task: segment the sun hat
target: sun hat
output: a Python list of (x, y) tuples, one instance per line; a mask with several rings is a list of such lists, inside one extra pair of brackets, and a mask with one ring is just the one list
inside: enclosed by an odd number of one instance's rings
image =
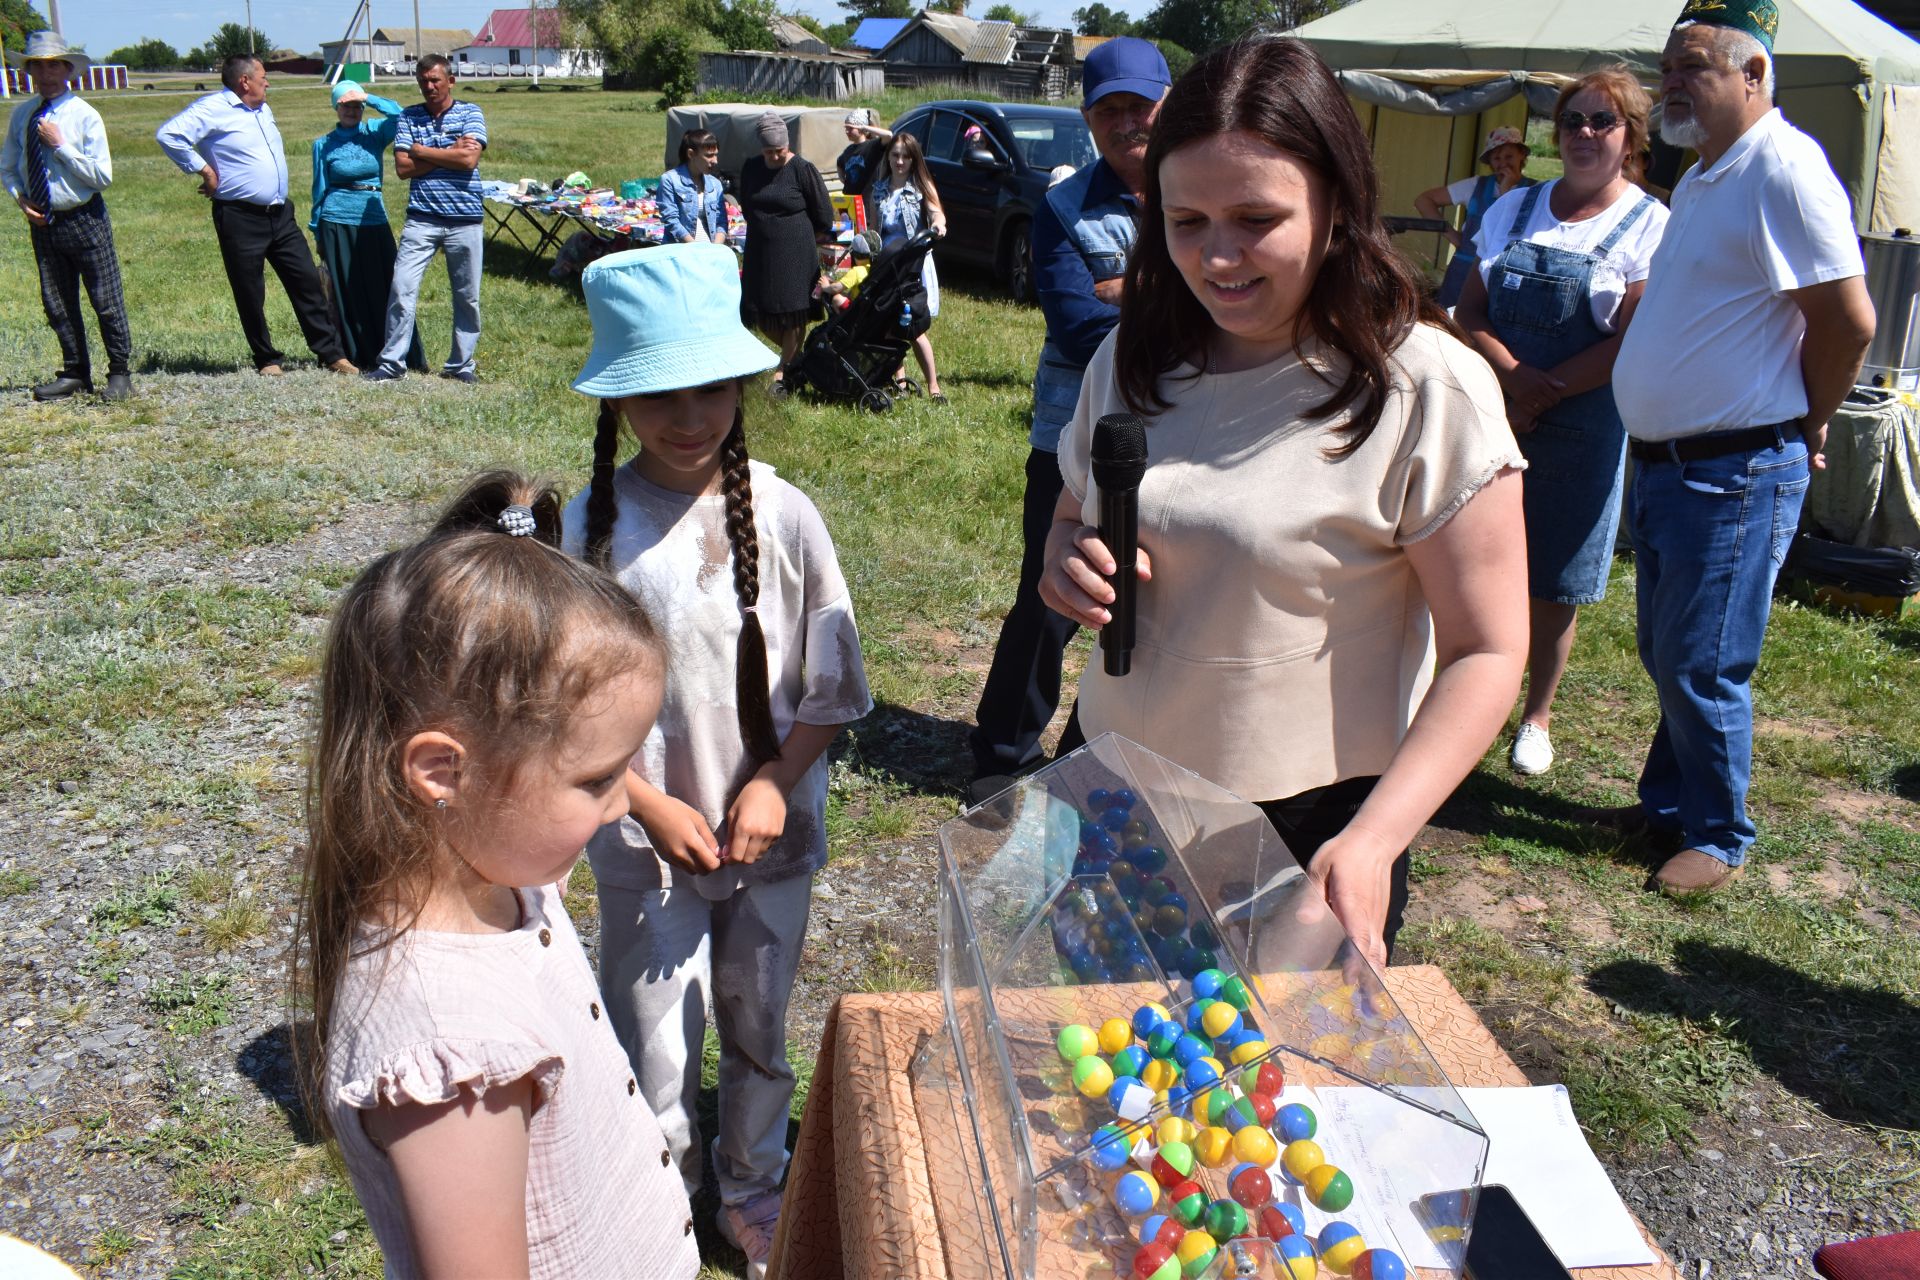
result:
[(1478, 157), (1481, 162), (1486, 162), (1491, 153), (1503, 145), (1516, 145), (1529, 154), (1530, 149), (1521, 130), (1513, 126), (1502, 126), (1491, 129)]
[(1157, 47), (1149, 41), (1133, 37), (1116, 37), (1102, 42), (1089, 52), (1083, 63), (1083, 107), (1090, 107), (1102, 97), (1115, 92), (1129, 92), (1152, 101), (1159, 101), (1170, 87), (1172, 79), (1166, 60)]
[(728, 247), (711, 243), (677, 243), (611, 254), (590, 264), (581, 276), (594, 339), (586, 364), (572, 385), (576, 391), (604, 398), (669, 391), (758, 374), (777, 367), (779, 357), (748, 333), (738, 318), (741, 293), (736, 257)]
[(367, 96), (364, 87), (355, 81), (343, 79), (334, 86), (331, 92), (331, 102), (336, 107), (345, 102), (364, 102)]
[(5, 57), (8, 64), (24, 68), (34, 61), (65, 61), (71, 66), (73, 78), (83, 77), (92, 60), (85, 52), (69, 47), (61, 36), (49, 29), (29, 33), (26, 38), (24, 50), (18, 53), (8, 52)]
[(789, 144), (790, 139), (787, 123), (774, 111), (766, 111), (759, 119), (756, 126), (756, 132), (762, 148), (786, 148)]

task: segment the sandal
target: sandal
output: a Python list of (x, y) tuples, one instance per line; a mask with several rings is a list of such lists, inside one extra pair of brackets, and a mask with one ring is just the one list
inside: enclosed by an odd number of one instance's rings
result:
[(941, 392), (933, 392), (928, 398), (930, 403), (938, 405), (944, 405), (948, 404), (948, 398)]

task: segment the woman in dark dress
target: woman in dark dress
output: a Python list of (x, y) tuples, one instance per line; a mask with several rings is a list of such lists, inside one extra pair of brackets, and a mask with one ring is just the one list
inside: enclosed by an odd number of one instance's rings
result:
[(768, 111), (758, 123), (761, 154), (744, 162), (739, 183), (740, 201), (746, 224), (743, 285), (744, 320), (759, 329), (780, 348), (782, 368), (774, 373), (770, 393), (784, 395), (784, 368), (796, 355), (813, 305), (813, 289), (821, 274), (817, 242), (833, 228), (833, 208), (824, 180), (814, 165), (790, 151), (788, 129), (780, 116)]
[[(359, 83), (342, 79), (331, 92), (339, 127), (313, 141), (310, 229), (326, 270), (337, 324), (348, 360), (363, 368), (375, 367), (385, 340), (386, 310), (397, 250), (382, 195), (383, 154), (396, 137), (401, 108), (397, 102), (368, 94)], [(410, 369), (427, 369), (417, 331), (406, 359)], [(378, 121), (365, 118), (368, 106), (378, 112)]]

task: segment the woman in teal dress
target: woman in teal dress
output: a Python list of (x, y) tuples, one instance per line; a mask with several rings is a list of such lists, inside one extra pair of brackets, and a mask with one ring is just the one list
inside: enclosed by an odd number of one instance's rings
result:
[[(390, 99), (369, 95), (360, 84), (342, 79), (331, 92), (339, 126), (314, 141), (311, 229), (328, 276), (336, 318), (348, 360), (365, 369), (376, 366), (385, 341), (386, 311), (397, 251), (382, 196), (382, 154), (395, 138), (402, 107)], [(416, 332), (407, 357), (408, 367), (425, 371), (426, 365)], [(380, 114), (377, 124), (364, 118), (369, 105)]]

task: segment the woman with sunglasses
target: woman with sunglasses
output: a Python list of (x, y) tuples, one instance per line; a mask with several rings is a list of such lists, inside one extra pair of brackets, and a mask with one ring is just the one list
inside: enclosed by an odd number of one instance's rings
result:
[(680, 165), (661, 175), (656, 202), (667, 242), (728, 242), (728, 228), (723, 185), (715, 173), (719, 162), (720, 148), (716, 136), (706, 129), (693, 129), (682, 135), (678, 150)]
[(1509, 755), (1512, 768), (1525, 775), (1544, 774), (1554, 761), (1549, 731), (1553, 698), (1569, 662), (1578, 606), (1603, 599), (1618, 525), (1626, 436), (1611, 388), (1612, 368), (1667, 220), (1667, 210), (1638, 186), (1648, 133), (1649, 98), (1624, 66), (1589, 73), (1560, 92), (1554, 115), (1564, 174), (1556, 180), (1502, 197), (1484, 215), (1475, 248), (1481, 265), (1465, 286), (1454, 316), (1501, 379), (1511, 424), (1529, 463), (1524, 482), (1530, 605), (1528, 680), (1522, 718)]

